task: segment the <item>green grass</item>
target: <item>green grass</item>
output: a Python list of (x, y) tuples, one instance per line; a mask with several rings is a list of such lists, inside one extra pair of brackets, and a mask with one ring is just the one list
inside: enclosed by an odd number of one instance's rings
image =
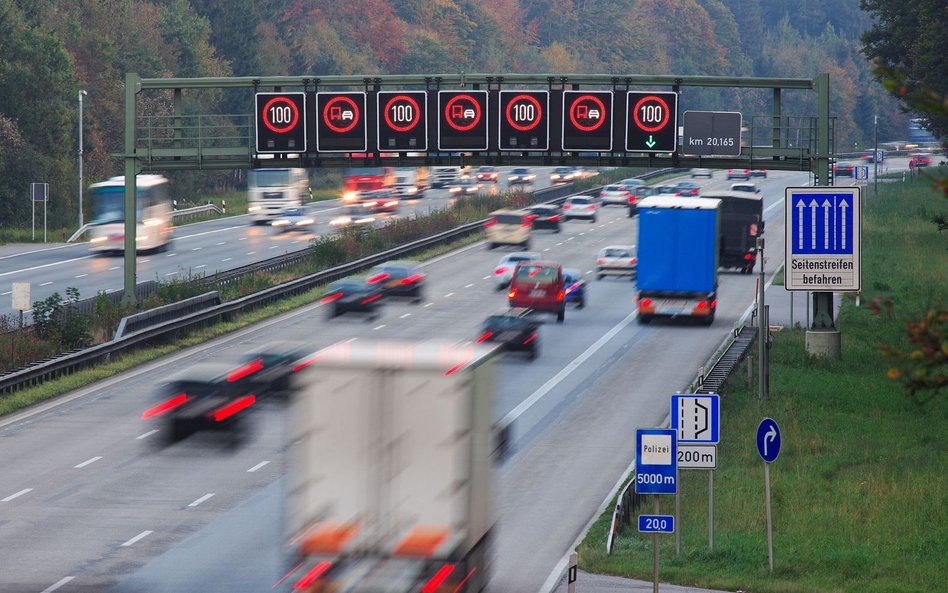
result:
[[(266, 306), (227, 322), (221, 322), (193, 332), (171, 344), (141, 349), (119, 357), (111, 362), (64, 377), (48, 381), (34, 387), (17, 391), (11, 394), (0, 396), (0, 417), (102, 380), (188, 347), (203, 343), (259, 322), (318, 301), (324, 295), (324, 287), (318, 287), (303, 294), (291, 297)], [(461, 239), (450, 245), (439, 246), (416, 255), (412, 258), (421, 261), (428, 260), (481, 240), (481, 234), (475, 234)]]
[[(863, 302), (878, 296), (894, 299), (895, 314), (879, 316), (845, 298), (840, 318), (843, 358), (837, 361), (816, 360), (805, 355), (804, 330), (785, 330), (774, 334), (770, 401), (762, 403), (748, 387), (744, 364), (722, 393), (722, 439), (714, 482), (715, 551), (707, 548), (707, 472), (682, 471), (682, 555), (675, 558), (674, 536), (662, 536), (661, 580), (727, 590), (751, 590), (757, 593), (849, 592), (856, 593), (920, 593), (944, 589), (948, 581), (948, 565), (943, 558), (948, 544), (948, 401), (936, 397), (923, 409), (908, 400), (898, 384), (885, 378), (890, 362), (879, 353), (883, 343), (906, 347), (906, 322), (920, 318), (931, 305), (948, 301), (948, 237), (937, 232), (931, 217), (948, 213), (948, 202), (923, 181), (880, 187), (879, 197), (866, 197), (863, 236)], [(651, 539), (627, 531), (618, 540), (612, 556), (605, 555), (604, 545), (611, 508), (594, 525), (578, 549), (583, 570), (651, 579)], [(775, 417), (781, 427), (784, 445), (779, 459), (771, 466), (775, 569), (771, 576), (767, 569), (763, 468), (754, 440), (757, 425), (763, 416)], [(674, 513), (674, 497), (662, 497), (662, 513)], [(650, 499), (642, 510), (651, 513)]]

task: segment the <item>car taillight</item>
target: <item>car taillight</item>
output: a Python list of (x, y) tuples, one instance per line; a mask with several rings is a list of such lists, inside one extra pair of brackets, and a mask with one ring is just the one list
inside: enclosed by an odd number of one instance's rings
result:
[(331, 567), (332, 563), (327, 561), (320, 562), (295, 583), (293, 587), (294, 590), (304, 590), (308, 588)]
[(560, 301), (564, 300), (565, 296), (565, 291), (563, 290), (559, 290), (557, 294), (557, 300)]
[(548, 216), (548, 221), (554, 222), (560, 220), (560, 215), (557, 214), (549, 217)]
[(452, 564), (448, 564), (441, 567), (427, 582), (421, 589), (421, 593), (435, 593), (441, 590), (440, 587), (449, 576), (455, 570), (455, 565)]
[(641, 299), (639, 303), (640, 307), (644, 307), (648, 308), (652, 306), (653, 304), (653, 300), (649, 298), (643, 298), (645, 299)]
[(497, 222), (496, 218), (492, 218), (485, 222), (485, 227), (489, 227), (494, 225), (498, 223)]
[(482, 343), (486, 341), (492, 337), (493, 336), (493, 332), (487, 331), (488, 332), (484, 332), (477, 340), (477, 343)]
[(505, 273), (509, 271), (509, 268), (505, 267), (498, 267), (500, 268), (496, 268), (494, 273), (497, 275), (500, 275)]
[(752, 224), (749, 228), (749, 235), (754, 236), (758, 235), (758, 225), (756, 224)]
[(605, 263), (607, 261), (603, 258), (599, 258), (596, 260), (598, 265), (601, 265)]
[(215, 410), (210, 415), (214, 421), (219, 422), (231, 417), (254, 404), (256, 400), (255, 395), (249, 394)]
[(605, 191), (601, 191), (599, 195), (601, 197), (605, 197), (607, 192)]
[(747, 253), (744, 257), (745, 261), (749, 261), (753, 259), (754, 257), (755, 256), (751, 253)]
[(635, 204), (636, 202), (636, 197), (634, 196), (630, 196), (628, 199), (628, 204)]
[(524, 340), (523, 344), (526, 345), (530, 343), (536, 339), (537, 337), (537, 332), (533, 332)]
[(143, 412), (141, 416), (142, 419), (148, 419), (163, 414), (184, 404), (187, 400), (187, 396), (185, 393), (181, 393)]
[(381, 294), (377, 294), (372, 296), (365, 298), (362, 300), (362, 304), (369, 304), (381, 298)]
[(389, 273), (380, 273), (368, 279), (367, 282), (370, 284), (375, 284), (381, 282), (385, 280), (389, 277)]
[(596, 208), (595, 204), (588, 204), (586, 208), (592, 210)]
[(423, 279), (425, 277), (421, 274), (415, 274), (405, 278), (401, 280), (401, 284), (406, 285), (415, 283)]
[(697, 304), (696, 309), (700, 310), (707, 309), (708, 307), (708, 303), (706, 300), (702, 300)]
[(637, 258), (630, 258), (628, 261), (629, 265), (636, 265), (637, 261)]
[(517, 292), (516, 289), (511, 289), (508, 293), (508, 298), (512, 299), (516, 297)]
[(563, 207), (564, 211), (566, 209), (570, 209), (571, 205), (569, 204), (564, 204)]
[(527, 218), (521, 223), (520, 227), (523, 228), (530, 228), (532, 225), (532, 219), (528, 218)]
[(257, 359), (238, 368), (230, 372), (227, 376), (227, 382), (233, 382), (246, 377), (258, 371), (263, 369), (262, 359)]
[(326, 304), (337, 300), (343, 296), (343, 292), (339, 292), (329, 295), (321, 299), (321, 303)]

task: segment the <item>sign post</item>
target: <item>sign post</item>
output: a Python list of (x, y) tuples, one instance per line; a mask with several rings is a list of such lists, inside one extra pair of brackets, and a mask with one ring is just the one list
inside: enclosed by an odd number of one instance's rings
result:
[(785, 190), (785, 218), (787, 222), (785, 290), (815, 291), (813, 321), (806, 334), (807, 354), (833, 358), (840, 358), (840, 335), (833, 318), (833, 292), (859, 292), (861, 288), (861, 198), (860, 187), (790, 187)]
[(33, 207), (33, 220), (32, 239), (35, 240), (35, 206), (36, 202), (43, 202), (44, 222), (44, 244), (47, 239), (47, 214), (48, 192), (48, 183), (35, 183), (35, 182), (31, 184), (31, 199)]
[[(678, 469), (709, 469), (708, 506), (709, 510), (708, 527), (710, 549), (713, 544), (713, 472), (717, 463), (716, 446), (720, 439), (720, 398), (718, 394), (678, 394), (671, 396), (670, 416), (672, 428), (677, 431), (677, 449), (676, 460)], [(680, 499), (682, 495), (680, 491), (676, 495), (676, 520), (680, 523)], [(676, 554), (680, 553), (681, 531), (680, 525), (676, 533)]]
[[(639, 494), (675, 494), (678, 490), (676, 429), (636, 429), (636, 460), (635, 491)], [(658, 593), (659, 551), (658, 534), (670, 532), (654, 528), (653, 532), (653, 593)], [(674, 517), (659, 516), (660, 505), (658, 496), (653, 496), (654, 519), (672, 519), (671, 524), (672, 530), (674, 525)]]
[(769, 572), (773, 573), (773, 547), (770, 478), (769, 466), (779, 455), (781, 444), (781, 440), (779, 428), (776, 422), (770, 418), (764, 418), (760, 423), (757, 430), (756, 439), (758, 451), (765, 464), (765, 487), (768, 555)]

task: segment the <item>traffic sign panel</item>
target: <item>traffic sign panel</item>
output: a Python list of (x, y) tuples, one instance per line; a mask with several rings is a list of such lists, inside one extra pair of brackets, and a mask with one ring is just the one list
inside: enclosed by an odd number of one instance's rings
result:
[(671, 396), (671, 427), (677, 431), (677, 443), (692, 443), (715, 444), (719, 442), (720, 422), (720, 397), (716, 394), (680, 394)]
[(717, 463), (717, 447), (714, 445), (687, 445), (679, 444), (677, 448), (677, 465), (679, 469), (716, 469)]
[(669, 92), (628, 91), (627, 99), (626, 152), (675, 152), (677, 145), (677, 108), (678, 92)]
[(549, 91), (500, 91), (499, 142), (499, 150), (527, 150), (544, 151), (549, 149)]
[(639, 515), (638, 526), (638, 531), (646, 533), (674, 533), (674, 515)]
[(562, 139), (562, 151), (611, 151), (613, 139), (612, 119), (613, 99), (613, 91), (565, 91), (563, 96)]
[(377, 96), (378, 102), (378, 146), (380, 150), (407, 151), (426, 151), (428, 146), (427, 133), (427, 93), (423, 91), (380, 91)]
[(758, 451), (763, 460), (768, 463), (772, 462), (778, 457), (781, 446), (781, 437), (778, 425), (772, 418), (764, 418), (760, 423), (757, 430), (756, 440)]
[(741, 152), (741, 140), (742, 114), (738, 112), (722, 112), (686, 111), (683, 118), (682, 153), (690, 155), (718, 155), (739, 156)]
[(438, 91), (438, 150), (488, 150), (487, 126), (488, 116), (487, 91), (474, 90), (470, 91)]
[(859, 291), (861, 287), (861, 222), (860, 191), (859, 187), (786, 188), (785, 205), (785, 218), (788, 222), (786, 237), (786, 262), (785, 289), (790, 290), (823, 291)]
[(645, 494), (674, 494), (677, 490), (677, 456), (676, 433), (675, 429), (636, 429), (636, 465), (635, 488), (636, 493)]
[(255, 110), (256, 152), (261, 153), (306, 153), (306, 98), (303, 92), (274, 93), (255, 93)]
[(367, 134), (365, 118), (366, 92), (317, 92), (316, 97), (316, 151), (321, 152), (365, 152), (367, 148)]

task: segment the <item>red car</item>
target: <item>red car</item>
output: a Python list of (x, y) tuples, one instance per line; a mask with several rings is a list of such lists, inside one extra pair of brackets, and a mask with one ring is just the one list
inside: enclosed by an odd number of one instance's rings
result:
[(498, 182), (498, 172), (496, 168), (492, 166), (482, 166), (477, 169), (476, 177), (478, 181), (485, 181)]
[(922, 153), (914, 154), (910, 157), (909, 165), (910, 169), (914, 169), (919, 168), (931, 166), (932, 160), (929, 155)]

